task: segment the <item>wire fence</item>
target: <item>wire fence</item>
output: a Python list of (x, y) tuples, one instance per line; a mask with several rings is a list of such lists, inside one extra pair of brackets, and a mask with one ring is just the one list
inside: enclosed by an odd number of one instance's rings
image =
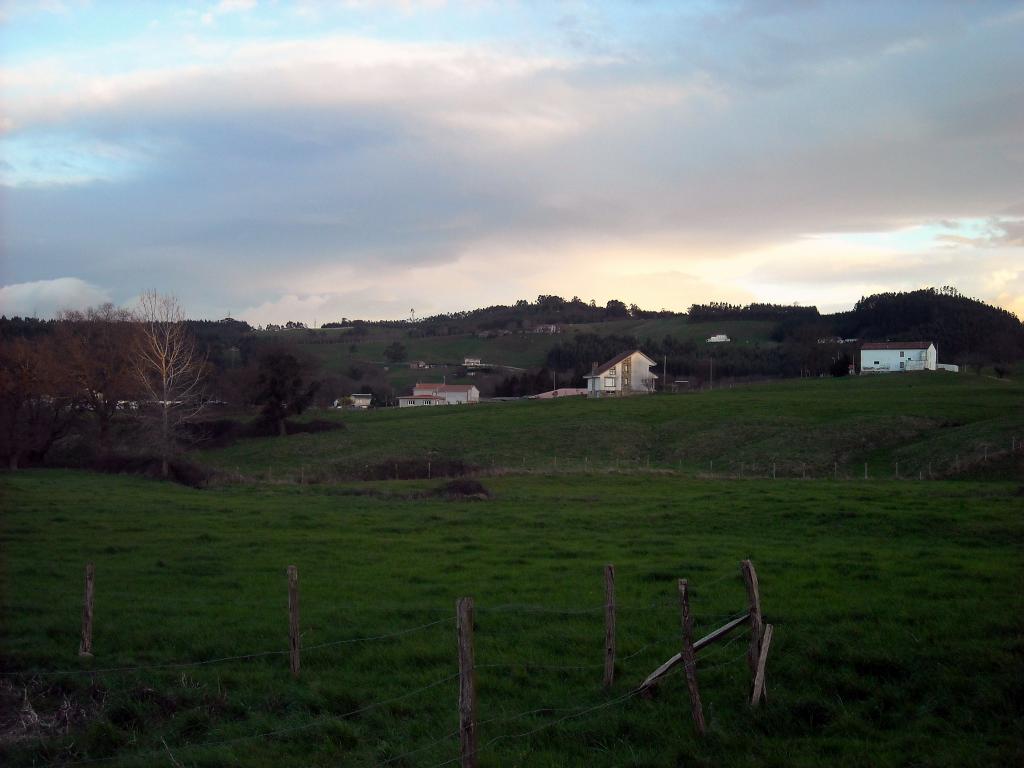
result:
[[(323, 715), (298, 724), (260, 730), (249, 734), (169, 745), (161, 739), (161, 747), (147, 750), (50, 762), (52, 766), (82, 765), (167, 758), (177, 765), (176, 755), (292, 735), (348, 720), (420, 695), (457, 680), (465, 671), (443, 675), (418, 687), (359, 706), (339, 714)], [(545, 730), (625, 704), (641, 693), (642, 687), (634, 687), (623, 693), (613, 694), (606, 684), (604, 691), (589, 704), (567, 703), (563, 706), (541, 706), (509, 714), (504, 712), (475, 722), (475, 727), (490, 730), (499, 725), (540, 717), (550, 718), (530, 728), (490, 736), (470, 755), (491, 750), (504, 741), (529, 738)], [(134, 673), (176, 671), (238, 663), (289, 655), (295, 651), (288, 649), (258, 651), (199, 659), (88, 668), (3, 670), (0, 676), (10, 684), (21, 681), (28, 702), (28, 688), (31, 682), (67, 676), (99, 678)], [(347, 646), (393, 641), (398, 642), (440, 627), (454, 628), (459, 617), (450, 611), (442, 618), (385, 632), (333, 639), (300, 647), (303, 654)], [(472, 675), (514, 670), (557, 673), (592, 672), (606, 667), (608, 662), (553, 664), (544, 659), (500, 658), (507, 655), (508, 648), (488, 650), (499, 658), (472, 665)], [(575, 607), (517, 603), (480, 606), (481, 616), (499, 618), (513, 615), (599, 619), (609, 605)], [(659, 660), (680, 644), (679, 624), (649, 640), (631, 648), (628, 653), (615, 658), (616, 666), (639, 678), (647, 670), (632, 668), (637, 659), (656, 652)], [(727, 650), (745, 635), (741, 630), (728, 640), (701, 653), (701, 673), (724, 667), (745, 656), (747, 652), (726, 658)], [(374, 760), (375, 764), (390, 765), (450, 743), (461, 731), (456, 728), (403, 752)], [(665, 611), (674, 601), (656, 600), (615, 607), (618, 611)], [(706, 588), (739, 575), (734, 569), (703, 582)], [(743, 615), (747, 609), (727, 614), (710, 614), (703, 618), (731, 621)], [(465, 755), (437, 763), (437, 768), (459, 762)], [(545, 637), (558, 641), (558, 636), (545, 631)], [(596, 687), (599, 677), (595, 674), (592, 684)]]

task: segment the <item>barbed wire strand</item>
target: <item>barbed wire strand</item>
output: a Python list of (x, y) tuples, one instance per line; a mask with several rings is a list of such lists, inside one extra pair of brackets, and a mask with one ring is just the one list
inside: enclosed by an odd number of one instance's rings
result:
[[(53, 671), (39, 670), (8, 672), (0, 672), (1, 677), (43, 677), (126, 673), (151, 670), (189, 668), (277, 655), (288, 655), (290, 650), (274, 650), (214, 658), (202, 660), (91, 669), (57, 670)], [(410, 634), (454, 620), (454, 616), (413, 627), (384, 634), (333, 641), (302, 647), (302, 651), (312, 651), (334, 646), (382, 640)]]
[[(409, 692), (364, 706), (339, 715), (318, 718), (314, 720), (300, 725), (236, 737), (181, 745), (175, 748), (177, 751), (201, 749), (284, 735), (311, 729), (325, 724), (340, 722), (350, 717), (409, 698), (457, 679), (459, 674), (455, 673)], [(149, 751), (64, 762), (51, 763), (48, 768), (58, 768), (62, 766), (92, 764), (111, 761), (143, 758), (158, 754), (164, 754), (163, 750), (155, 749)]]

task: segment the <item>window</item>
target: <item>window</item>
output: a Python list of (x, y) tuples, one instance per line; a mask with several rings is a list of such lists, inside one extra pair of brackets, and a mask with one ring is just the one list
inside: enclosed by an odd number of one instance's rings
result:
[(905, 368), (905, 362), (901, 361), (900, 364), (900, 368), (903, 369)]
[(609, 375), (614, 376), (616, 373), (616, 366), (611, 366), (606, 373)]
[(902, 359), (905, 355), (905, 353), (904, 351), (900, 351), (900, 356)]
[(604, 384), (605, 388), (609, 388), (614, 389), (615, 387), (615, 378), (609, 377), (604, 379)]

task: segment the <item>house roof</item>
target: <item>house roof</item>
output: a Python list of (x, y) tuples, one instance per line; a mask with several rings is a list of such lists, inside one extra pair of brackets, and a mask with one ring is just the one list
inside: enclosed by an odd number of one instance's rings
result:
[(416, 383), (413, 389), (432, 389), (436, 391), (461, 392), (467, 392), (476, 385), (432, 383)]
[(914, 349), (927, 349), (934, 344), (928, 341), (915, 341), (911, 342), (869, 342), (862, 345), (861, 349), (868, 350), (891, 350)]
[(622, 353), (607, 361), (590, 374), (583, 378), (600, 376), (612, 367), (617, 365), (634, 354), (638, 353), (653, 365), (657, 363), (639, 350), (635, 349)]

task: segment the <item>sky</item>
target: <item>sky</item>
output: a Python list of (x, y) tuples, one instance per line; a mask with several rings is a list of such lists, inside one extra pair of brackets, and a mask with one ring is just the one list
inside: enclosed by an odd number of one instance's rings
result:
[(257, 324), (425, 316), (553, 294), (675, 310), (706, 301), (799, 303), (837, 312), (870, 293), (946, 285), (1024, 315), (1024, 2), (728, 0), (590, 2), (549, 0), (212, 0), (202, 1), (0, 0), (0, 313), (41, 316), (109, 301), (128, 306), (145, 290), (175, 294), (191, 317), (235, 317)]

